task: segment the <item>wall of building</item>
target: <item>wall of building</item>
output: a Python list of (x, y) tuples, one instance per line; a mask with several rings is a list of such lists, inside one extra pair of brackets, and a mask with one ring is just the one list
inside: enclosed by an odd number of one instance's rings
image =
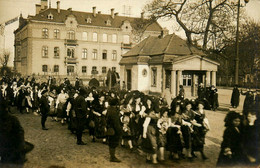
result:
[(138, 90), (138, 65), (133, 65), (131, 69), (131, 73), (133, 74), (131, 74), (132, 78), (132, 90)]
[[(121, 28), (103, 27), (88, 25), (79, 25), (74, 15), (68, 15), (64, 23), (54, 23), (51, 18), (50, 21), (44, 21), (30, 20), (28, 24), (15, 34), (15, 39), (23, 42), (20, 49), (21, 53), (21, 59), (17, 57), (16, 60), (21, 60), (20, 62), (15, 63), (15, 68), (23, 75), (28, 75), (32, 74), (41, 75), (67, 75), (67, 48), (72, 47), (75, 49), (75, 63), (70, 64), (74, 66), (74, 75), (81, 76), (88, 78), (93, 78), (92, 67), (96, 65), (98, 73), (96, 76), (106, 77), (106, 73), (102, 73), (102, 67), (106, 67), (106, 71), (115, 67), (117, 72), (120, 72), (120, 68), (119, 61), (121, 60), (121, 56), (124, 52), (128, 51), (140, 41), (136, 41), (136, 34), (133, 34), (131, 24), (127, 19), (122, 22)], [(75, 32), (75, 37), (76, 45), (70, 46), (65, 42), (68, 38), (68, 31), (72, 30)], [(147, 31), (142, 34), (142, 40), (150, 35), (155, 36), (160, 35), (160, 31)], [(48, 57), (46, 58), (42, 57), (42, 50), (43, 46), (48, 46)], [(54, 58), (54, 47), (59, 47), (59, 58)], [(48, 38), (43, 38), (43, 28), (48, 28)], [(95, 48), (97, 51), (97, 59), (92, 59), (92, 53)], [(87, 49), (87, 58), (82, 58), (82, 53), (83, 49)], [(59, 29), (59, 37), (58, 39), (54, 37), (54, 30)], [(130, 39), (129, 44), (124, 42), (124, 35), (128, 35)], [(107, 59), (102, 59), (103, 50), (107, 50)], [(112, 53), (115, 49), (117, 56), (116, 60), (112, 60)], [(42, 68), (43, 64), (48, 66), (48, 72), (43, 72)], [(136, 79), (132, 78), (133, 82), (133, 88), (138, 88)], [(54, 65), (59, 65), (59, 73), (54, 72)], [(98, 34), (97, 41), (93, 41), (93, 32)], [(87, 71), (86, 73), (82, 73), (82, 67), (86, 65)], [(118, 36), (116, 42), (113, 42), (112, 37), (114, 35)], [(107, 34), (107, 41), (103, 41), (103, 34)], [(83, 39), (83, 33), (87, 32), (87, 39)]]
[[(137, 86), (138, 84), (137, 88), (139, 91), (148, 92), (150, 87), (150, 73), (149, 66), (147, 65), (137, 65), (138, 67), (138, 76), (136, 77), (135, 75), (134, 78), (137, 78), (138, 82), (138, 83)], [(144, 74), (144, 71), (146, 71), (146, 74)]]

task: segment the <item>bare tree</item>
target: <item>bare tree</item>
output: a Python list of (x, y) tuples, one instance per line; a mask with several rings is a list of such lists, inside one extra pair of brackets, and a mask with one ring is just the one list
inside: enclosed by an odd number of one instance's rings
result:
[(133, 40), (137, 43), (139, 43), (143, 38), (144, 34), (146, 30), (151, 24), (155, 24), (156, 20), (153, 19), (155, 18), (144, 19), (140, 18), (136, 18), (132, 23), (133, 30), (132, 31), (132, 32), (134, 36), (133, 35)]
[(193, 44), (195, 42), (199, 42), (202, 44), (202, 48), (205, 50), (209, 48), (216, 48), (223, 47), (218, 45), (224, 40), (229, 40), (234, 37), (232, 37), (233, 33), (232, 33), (236, 17), (236, 4), (235, 4), (228, 0), (171, 0), (154, 0), (150, 3), (144, 7), (145, 12), (149, 13), (149, 17), (155, 20), (162, 18), (175, 19), (178, 24), (185, 32), (188, 43)]
[(10, 57), (10, 52), (5, 50), (1, 53), (0, 58), (0, 63), (2, 67), (7, 67), (8, 66), (8, 62)]

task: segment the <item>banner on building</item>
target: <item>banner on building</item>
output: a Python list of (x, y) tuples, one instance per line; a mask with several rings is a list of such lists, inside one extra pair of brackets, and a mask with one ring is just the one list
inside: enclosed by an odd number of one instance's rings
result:
[(5, 26), (6, 26), (18, 20), (18, 17), (16, 17), (12, 19), (6, 22), (5, 21)]

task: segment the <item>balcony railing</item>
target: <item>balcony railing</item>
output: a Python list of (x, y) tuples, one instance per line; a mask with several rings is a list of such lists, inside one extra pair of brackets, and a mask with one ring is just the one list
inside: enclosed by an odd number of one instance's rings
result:
[(65, 45), (74, 45), (72, 46), (78, 45), (77, 40), (69, 39), (65, 39)]
[(98, 71), (97, 70), (93, 70), (92, 69), (91, 74), (94, 75), (98, 74)]
[(73, 58), (69, 57), (65, 57), (65, 63), (74, 63), (72, 64), (78, 63), (77, 58), (75, 57)]
[(131, 49), (132, 47), (132, 43), (127, 44), (125, 43), (121, 43), (121, 48), (126, 49)]

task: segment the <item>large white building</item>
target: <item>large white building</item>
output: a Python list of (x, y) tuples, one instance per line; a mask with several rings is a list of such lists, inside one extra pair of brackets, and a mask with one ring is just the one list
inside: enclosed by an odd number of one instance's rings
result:
[(14, 32), (15, 36), (15, 53), (14, 66), (15, 70), (23, 75), (53, 75), (66, 76), (71, 75), (89, 79), (93, 77), (104, 77), (109, 69), (120, 72), (119, 63), (122, 55), (138, 43), (140, 39), (143, 39), (149, 36), (156, 36), (160, 35), (162, 28), (157, 22), (149, 25), (144, 33), (137, 33), (137, 23), (144, 19), (142, 13), (140, 18), (126, 17), (120, 16), (111, 9), (111, 14), (102, 14), (96, 11), (96, 7), (93, 7), (93, 12), (74, 11), (70, 8), (66, 10), (60, 9), (60, 1), (57, 1), (57, 8), (48, 8), (48, 4), (47, 0), (41, 0), (41, 4), (36, 4), (36, 16), (29, 16), (25, 19), (21, 16), (19, 19), (19, 28)]

